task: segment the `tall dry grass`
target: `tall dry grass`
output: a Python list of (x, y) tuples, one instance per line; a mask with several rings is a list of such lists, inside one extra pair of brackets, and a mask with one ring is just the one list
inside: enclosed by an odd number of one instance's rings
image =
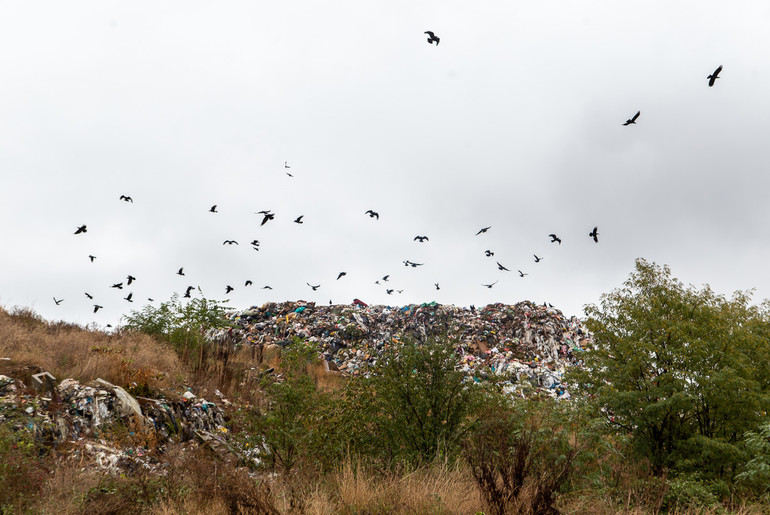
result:
[(81, 381), (89, 381), (100, 377), (115, 384), (146, 383), (152, 387), (160, 388), (183, 382), (186, 376), (186, 371), (173, 351), (161, 343), (146, 335), (135, 333), (122, 333), (110, 334), (62, 322), (47, 322), (29, 309), (15, 309), (8, 312), (0, 307), (0, 358), (11, 358), (0, 362), (0, 367), (16, 368), (27, 365), (41, 368), (51, 373), (59, 380), (70, 377)]

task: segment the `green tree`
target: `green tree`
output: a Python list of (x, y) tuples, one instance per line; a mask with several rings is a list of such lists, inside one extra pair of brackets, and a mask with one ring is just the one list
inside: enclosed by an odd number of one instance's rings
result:
[(465, 374), (457, 369), (459, 359), (450, 340), (435, 338), (421, 344), (408, 339), (398, 342), (394, 340), (378, 363), (370, 369), (368, 377), (359, 377), (350, 382), (345, 393), (348, 407), (344, 413), (348, 420), (343, 424), (348, 428), (353, 447), (361, 454), (375, 457), (390, 465), (401, 463), (416, 465), (427, 462), (440, 456), (455, 456), (459, 452), (461, 439), (472, 425), (472, 416), (481, 404), (483, 387), (465, 381)]
[(768, 358), (768, 340), (761, 329), (767, 326), (767, 310), (749, 304), (750, 296), (739, 291), (729, 299), (716, 294), (707, 286), (699, 290), (685, 285), (672, 277), (670, 269), (639, 259), (634, 272), (622, 287), (602, 297), (601, 306), (590, 305), (586, 308), (588, 328), (594, 333), (595, 346), (584, 354), (585, 367), (570, 374), (570, 379), (594, 397), (602, 415), (613, 429), (630, 435), (635, 450), (650, 461), (654, 471), (659, 473), (668, 468), (676, 471), (697, 473), (700, 477), (731, 479), (745, 456), (741, 443), (742, 435), (757, 426), (768, 405), (768, 385), (766, 365), (756, 366)]

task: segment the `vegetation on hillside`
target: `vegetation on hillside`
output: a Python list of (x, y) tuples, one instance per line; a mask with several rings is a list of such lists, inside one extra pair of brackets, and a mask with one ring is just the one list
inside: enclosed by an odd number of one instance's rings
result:
[[(227, 326), (219, 304), (201, 300), (184, 304), (178, 299), (128, 315), (126, 326), (112, 335), (61, 323), (48, 323), (27, 310), (0, 311), (0, 358), (0, 374), (11, 374), (25, 367), (41, 366), (61, 379), (70, 376), (84, 381), (100, 377), (135, 390), (144, 384), (143, 395), (171, 395), (189, 386), (202, 393), (221, 388), (234, 402), (228, 410), (229, 441), (239, 458), (228, 460), (198, 444), (171, 439), (151, 452), (167, 472), (163, 475), (140, 469), (117, 477), (74, 461), (66, 445), (53, 446), (27, 427), (24, 406), (2, 405), (0, 415), (0, 512), (209, 513), (553, 513), (766, 512), (770, 507), (770, 341), (768, 305), (752, 306), (749, 293), (739, 292), (728, 298), (705, 288), (685, 286), (666, 268), (639, 259), (626, 283), (586, 310), (595, 345), (567, 377), (574, 398), (567, 402), (547, 398), (513, 399), (492, 384), (477, 385), (459, 372), (452, 342), (442, 336), (420, 344), (401, 337), (365, 375), (329, 383), (313, 347), (298, 339), (284, 351), (279, 368), (272, 373), (250, 349), (207, 340), (208, 328)], [(102, 438), (150, 438), (133, 426), (105, 428)], [(31, 486), (41, 495), (26, 495)]]

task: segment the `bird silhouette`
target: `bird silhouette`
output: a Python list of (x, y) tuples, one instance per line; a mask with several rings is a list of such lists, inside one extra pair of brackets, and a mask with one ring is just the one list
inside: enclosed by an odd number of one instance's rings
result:
[(245, 282), (245, 286), (250, 286), (254, 283), (250, 280), (248, 280)]
[(499, 270), (504, 271), (511, 271), (505, 267), (498, 262), (496, 262)]
[(415, 236), (414, 240), (412, 241), (418, 241), (421, 243), (425, 241), (429, 241), (429, 238), (426, 236)]
[(89, 256), (90, 262), (94, 262), (94, 261), (96, 258), (96, 256), (90, 255)]
[(720, 65), (712, 74), (707, 76), (707, 79), (709, 79), (708, 85), (709, 87), (713, 87), (717, 78), (721, 78), (717, 75), (722, 71), (722, 65)]
[(417, 266), (421, 266), (425, 263), (418, 263), (412, 262), (408, 260), (403, 261), (403, 262), (405, 266), (410, 266), (414, 268), (419, 267)]
[(272, 286), (266, 285), (261, 288), (263, 289), (268, 289), (272, 290), (274, 288), (270, 287)]
[(594, 227), (592, 231), (589, 233), (589, 237), (593, 238), (593, 239), (597, 244), (598, 242), (598, 227)]
[(284, 166), (287, 170), (288, 169), (292, 167), (288, 165), (287, 161), (285, 161)]
[(636, 121), (637, 119), (640, 115), (640, 111), (638, 111), (634, 116), (623, 123), (623, 126), (627, 126), (631, 124), (636, 124)]
[(440, 290), (439, 283), (434, 283), (436, 290)]
[(485, 254), (487, 258), (488, 257), (494, 256), (494, 252), (493, 252), (490, 250), (485, 250)]
[(388, 275), (386, 275), (382, 277), (382, 280), (386, 282), (387, 282), (390, 276)]
[(184, 298), (191, 298), (191, 291), (195, 288), (192, 286), (188, 286), (186, 289), (184, 296)]
[(477, 235), (484, 233), (485, 233), (492, 227), (490, 226), (486, 227), (485, 227), (479, 230), (476, 234)]
[(88, 299), (93, 300), (93, 296), (90, 294), (86, 292), (85, 291), (85, 295), (86, 295)]
[(342, 277), (346, 275), (346, 272), (340, 272), (338, 275), (336, 280), (338, 280)]
[(520, 270), (517, 270), (517, 271), (519, 274), (521, 278), (522, 278), (527, 275), (529, 275), (528, 273), (524, 273)]
[(226, 287), (226, 294), (228, 294), (234, 290), (234, 288), (228, 285)]
[(210, 208), (209, 212), (214, 213), (218, 213), (217, 209), (216, 211), (217, 205), (214, 205)]
[(57, 300), (54, 296), (53, 299), (56, 305), (58, 306), (64, 299), (61, 299)]
[(183, 276), (185, 275), (183, 271), (183, 267), (182, 267), (178, 270), (177, 275)]
[(386, 294), (391, 295), (394, 291), (393, 289), (386, 289)]
[(275, 218), (275, 214), (268, 212), (266, 213), (260, 213), (264, 215), (262, 221), (260, 225), (261, 226), (265, 225), (268, 221), (272, 220)]
[(551, 243), (556, 242), (558, 242), (560, 245), (562, 241), (556, 234), (549, 234), (549, 236), (551, 239)]
[(376, 212), (372, 210), (368, 210), (364, 213), (367, 214), (371, 217), (369, 218), (376, 218), (378, 221), (379, 217), (379, 214)]
[(120, 196), (120, 200), (124, 200), (124, 201), (133, 203), (133, 201), (131, 197), (130, 196), (122, 195)]
[(536, 264), (537, 263), (539, 262), (544, 258), (539, 257), (535, 254), (533, 254), (535, 259)]
[(121, 282), (122, 283), (117, 283), (112, 285), (111, 287), (113, 288), (122, 289), (123, 287), (123, 283)]
[(305, 215), (300, 215), (300, 216), (296, 218), (293, 222), (298, 224), (302, 224), (303, 223), (302, 219), (304, 216)]
[(81, 225), (83, 226), (78, 227), (75, 233), (74, 234), (86, 233), (87, 231), (87, 226), (85, 225)]
[(491, 289), (498, 281), (496, 281), (490, 284), (482, 284), (482, 286), (486, 287)]
[(431, 31), (425, 31), (424, 34), (428, 34), (429, 38), (428, 36), (427, 42), (430, 42), (428, 43), (433, 45), (434, 41), (437, 47), (440, 41), (440, 39)]
[(127, 277), (127, 285), (133, 284), (131, 283), (136, 280), (136, 278), (129, 274)]
[(313, 291), (316, 291), (320, 286), (320, 284), (315, 286), (310, 284), (311, 283), (306, 283), (307, 285), (311, 287)]
[(133, 292), (129, 293), (127, 297), (123, 298), (129, 302), (133, 302), (132, 299), (132, 293)]
[(230, 245), (234, 244), (238, 245), (238, 242), (234, 240), (225, 240), (223, 243), (223, 245), (228, 244), (226, 245)]
[(97, 313), (98, 310), (103, 308), (103, 306), (95, 304), (94, 303), (94, 308), (93, 313)]
[(260, 243), (260, 242), (256, 239), (249, 243), (255, 247), (259, 247)]

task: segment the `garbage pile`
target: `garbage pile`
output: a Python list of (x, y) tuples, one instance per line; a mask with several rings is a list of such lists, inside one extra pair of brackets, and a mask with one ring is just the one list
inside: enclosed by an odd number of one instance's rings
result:
[[(223, 411), (218, 405), (198, 397), (188, 390), (170, 399), (153, 399), (133, 396), (123, 388), (99, 378), (85, 385), (73, 379), (65, 379), (57, 384), (55, 376), (43, 371), (23, 380), (0, 375), (0, 422), (11, 419), (19, 429), (23, 428), (35, 434), (36, 438), (56, 446), (65, 442), (78, 449), (74, 452), (93, 457), (99, 468), (115, 472), (139, 467), (152, 468), (158, 465), (151, 456), (150, 449), (138, 443), (132, 446), (131, 440), (139, 440), (140, 433), (154, 444), (161, 444), (174, 436), (184, 441), (194, 439), (215, 446), (227, 432)], [(116, 427), (124, 428), (126, 444), (118, 448), (107, 444), (103, 437), (106, 431), (115, 432)]]
[(535, 390), (545, 391), (556, 397), (569, 397), (561, 379), (565, 368), (580, 362), (580, 354), (591, 341), (591, 336), (576, 317), (567, 318), (557, 309), (524, 301), (514, 305), (494, 304), (478, 309), (428, 303), (398, 307), (377, 305), (371, 307), (357, 299), (352, 305), (318, 306), (312, 302), (299, 301), (267, 304), (226, 315), (234, 327), (210, 331), (209, 337), (219, 342), (254, 346), (265, 361), (269, 361), (284, 348), (299, 340), (316, 347), (328, 364), (329, 370), (348, 375), (366, 374), (369, 366), (374, 365), (387, 347), (406, 338), (421, 343), (432, 337), (447, 338), (455, 343), (456, 350), (461, 357), (461, 368), (473, 381), (493, 380), (504, 383), (509, 392), (524, 396)]

